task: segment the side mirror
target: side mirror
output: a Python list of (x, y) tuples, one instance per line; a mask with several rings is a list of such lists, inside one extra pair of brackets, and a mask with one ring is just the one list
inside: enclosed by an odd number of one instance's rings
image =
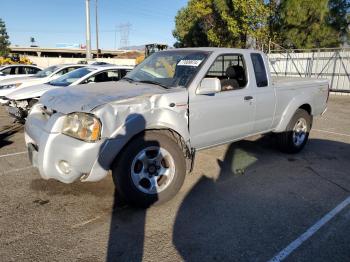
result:
[(0, 72), (0, 74), (1, 76), (6, 75), (2, 72)]
[(204, 78), (201, 82), (199, 86), (196, 91), (196, 94), (201, 95), (208, 95), (220, 92), (221, 90), (221, 83), (219, 79), (217, 78)]

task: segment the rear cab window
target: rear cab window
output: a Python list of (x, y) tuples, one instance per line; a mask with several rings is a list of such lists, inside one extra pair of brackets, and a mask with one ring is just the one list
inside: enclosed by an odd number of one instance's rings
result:
[(264, 87), (268, 86), (268, 82), (265, 65), (262, 57), (261, 54), (257, 53), (252, 53), (251, 55), (252, 65), (253, 63), (254, 72), (256, 80), (257, 87)]

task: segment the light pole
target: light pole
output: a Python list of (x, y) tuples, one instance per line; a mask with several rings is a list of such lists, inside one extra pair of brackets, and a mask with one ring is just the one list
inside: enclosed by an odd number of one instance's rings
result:
[(91, 39), (90, 22), (90, 0), (86, 0), (86, 59), (91, 59)]
[(117, 27), (115, 24), (115, 28), (114, 41), (114, 49), (116, 49), (116, 47), (117, 43), (116, 45), (117, 39)]
[(97, 0), (95, 0), (95, 12), (96, 28), (96, 56), (98, 59), (99, 55), (99, 43), (98, 28), (98, 7)]

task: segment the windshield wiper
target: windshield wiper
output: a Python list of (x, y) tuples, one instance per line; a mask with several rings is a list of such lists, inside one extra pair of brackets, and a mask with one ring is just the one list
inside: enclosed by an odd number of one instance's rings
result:
[(136, 82), (151, 84), (157, 85), (167, 89), (169, 89), (169, 87), (158, 82), (150, 80), (140, 80)]

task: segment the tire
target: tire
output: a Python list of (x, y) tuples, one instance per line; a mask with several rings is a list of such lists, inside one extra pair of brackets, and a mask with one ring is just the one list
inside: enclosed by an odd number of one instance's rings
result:
[(305, 110), (299, 108), (297, 110), (287, 126), (286, 131), (277, 135), (278, 139), (278, 145), (281, 151), (283, 152), (292, 154), (300, 152), (306, 144), (308, 140), (310, 129), (311, 131), (313, 117)]
[(186, 173), (186, 163), (184, 154), (180, 144), (179, 144), (165, 132), (159, 131), (148, 131), (137, 136), (128, 143), (114, 162), (112, 169), (113, 180), (119, 195), (129, 204), (134, 206), (146, 208), (152, 205), (157, 205), (166, 202), (175, 196), (178, 192), (183, 184)]

